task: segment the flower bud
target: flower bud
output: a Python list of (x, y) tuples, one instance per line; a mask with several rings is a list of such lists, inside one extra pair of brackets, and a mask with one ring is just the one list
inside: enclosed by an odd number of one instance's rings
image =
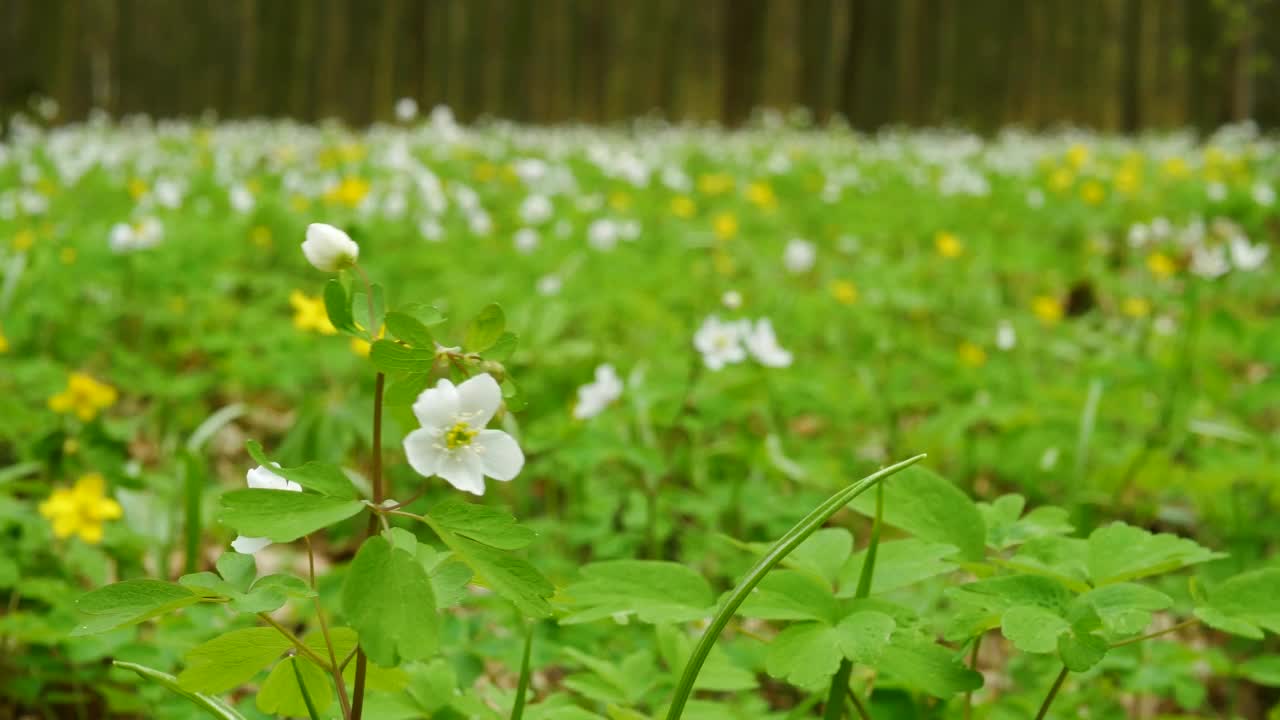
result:
[(320, 223), (312, 223), (307, 228), (305, 241), (301, 245), (303, 253), (311, 264), (318, 269), (325, 272), (336, 272), (355, 263), (359, 255), (359, 246), (343, 231), (331, 225)]

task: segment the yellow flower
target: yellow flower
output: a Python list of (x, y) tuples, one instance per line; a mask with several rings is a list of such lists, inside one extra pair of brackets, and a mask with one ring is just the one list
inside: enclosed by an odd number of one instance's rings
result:
[(1080, 192), (1081, 197), (1085, 202), (1091, 205), (1098, 205), (1105, 199), (1105, 189), (1101, 183), (1096, 180), (1090, 180), (1082, 185)]
[(610, 196), (609, 203), (611, 208), (622, 213), (631, 207), (632, 203), (630, 195), (622, 191), (616, 191)]
[(1129, 297), (1124, 300), (1122, 304), (1122, 312), (1128, 316), (1137, 319), (1147, 317), (1151, 311), (1151, 304), (1147, 299), (1139, 297)]
[(100, 382), (85, 373), (74, 372), (69, 375), (67, 386), (65, 390), (50, 397), (47, 403), (51, 410), (60, 413), (73, 413), (81, 420), (87, 422), (92, 420), (103, 410), (114, 404), (119, 397), (115, 388), (105, 383)]
[(732, 256), (722, 249), (718, 248), (713, 252), (713, 266), (717, 273), (726, 276), (732, 275), (736, 268), (736, 264)]
[(1135, 192), (1141, 187), (1141, 175), (1140, 168), (1134, 165), (1126, 164), (1117, 171), (1114, 180), (1114, 185), (1117, 191), (1127, 195)]
[(956, 258), (963, 254), (964, 248), (960, 240), (953, 233), (943, 231), (937, 233), (935, 237), (935, 246), (939, 254), (947, 258)]
[(35, 233), (29, 229), (24, 229), (17, 232), (12, 239), (12, 246), (16, 251), (21, 252), (25, 251), (32, 247), (36, 239)]
[[(356, 337), (351, 340), (350, 345), (352, 352), (361, 357), (368, 358), (371, 351), (371, 343), (361, 338)], [(385, 325), (376, 334), (375, 340), (383, 338), (385, 334)], [(361, 327), (357, 322), (357, 327)]]
[(298, 290), (294, 290), (290, 295), (289, 300), (294, 309), (293, 323), (297, 329), (305, 331), (314, 331), (324, 335), (333, 335), (338, 332), (329, 320), (323, 299), (319, 297), (311, 297)]
[(1051, 296), (1037, 296), (1032, 303), (1032, 309), (1034, 314), (1046, 325), (1055, 325), (1063, 318), (1063, 309), (1062, 304), (1058, 298)]
[(64, 247), (59, 252), (59, 258), (62, 263), (67, 265), (74, 264), (77, 259), (77, 252), (75, 248), (69, 247)]
[(1146, 264), (1150, 272), (1154, 275), (1160, 278), (1166, 278), (1171, 276), (1176, 273), (1177, 268), (1176, 264), (1172, 258), (1165, 254), (1157, 251), (1150, 254), (1146, 260)]
[(338, 156), (343, 162), (350, 163), (357, 162), (364, 159), (367, 154), (367, 150), (363, 144), (356, 142), (348, 142), (340, 145), (337, 149)]
[(272, 234), (269, 228), (260, 225), (254, 227), (250, 234), (251, 241), (257, 246), (263, 248), (269, 248), (272, 243)]
[(846, 280), (837, 280), (831, 284), (830, 291), (833, 297), (839, 302), (845, 305), (852, 305), (858, 300), (858, 291), (856, 286), (853, 282)]
[(697, 183), (697, 188), (701, 193), (709, 195), (717, 195), (726, 192), (734, 186), (734, 180), (733, 176), (726, 173), (716, 173), (714, 174), (706, 174), (699, 177)]
[(965, 341), (960, 344), (958, 351), (961, 363), (967, 366), (976, 368), (984, 365), (987, 359), (987, 355), (984, 349), (975, 343), (969, 341)]
[(683, 195), (672, 197), (670, 204), (670, 208), (673, 215), (683, 219), (687, 219), (693, 216), (696, 211), (696, 206), (692, 199)]
[(311, 202), (309, 198), (300, 194), (293, 194), (290, 199), (290, 206), (293, 211), (299, 213), (305, 212), (310, 208)]
[(1068, 168), (1059, 168), (1052, 173), (1050, 177), (1050, 187), (1057, 192), (1063, 192), (1069, 189), (1074, 182), (1075, 176), (1073, 171)]
[(146, 182), (138, 178), (133, 178), (128, 181), (127, 188), (131, 197), (136, 201), (142, 198), (148, 191), (148, 186)]
[(492, 180), (497, 176), (498, 170), (497, 166), (487, 161), (479, 163), (475, 167), (473, 173), (476, 180), (482, 182), (487, 182)]
[(361, 203), (370, 190), (369, 182), (360, 177), (352, 176), (347, 176), (339, 183), (325, 192), (324, 197), (325, 201), (330, 204), (341, 204), (350, 207), (356, 207)]
[(7, 338), (0, 331), (0, 355), (8, 352), (10, 348), (9, 342)]
[(84, 542), (98, 544), (103, 538), (103, 525), (105, 521), (120, 519), (123, 513), (120, 504), (105, 494), (105, 480), (101, 474), (96, 472), (82, 475), (71, 488), (56, 488), (38, 508), (40, 514), (51, 521), (55, 537), (62, 539), (77, 533)]
[(1088, 147), (1079, 143), (1075, 143), (1067, 151), (1065, 157), (1068, 163), (1075, 169), (1079, 169), (1086, 164), (1090, 156), (1090, 151)]
[(731, 213), (725, 212), (717, 215), (713, 221), (713, 226), (715, 234), (720, 240), (727, 240), (733, 238), (738, 233), (739, 225), (737, 218)]
[(1187, 163), (1183, 158), (1174, 156), (1168, 159), (1163, 163), (1162, 168), (1163, 172), (1172, 179), (1184, 179), (1190, 175), (1190, 169)]
[(746, 193), (747, 198), (750, 202), (763, 209), (771, 209), (777, 206), (777, 197), (770, 185), (762, 182), (755, 182), (748, 186)]

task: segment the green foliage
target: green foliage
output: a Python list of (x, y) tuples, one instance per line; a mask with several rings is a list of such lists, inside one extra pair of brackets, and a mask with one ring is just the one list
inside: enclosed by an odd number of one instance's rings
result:
[(343, 612), (359, 635), (360, 645), (373, 661), (385, 667), (395, 667), (405, 660), (428, 658), (436, 652), (439, 636), (435, 599), (431, 582), (425, 570), (412, 553), (393, 545), (381, 536), (371, 538), (363, 543), (348, 571), (342, 594)]
[(277, 542), (290, 542), (353, 516), (366, 507), (361, 501), (306, 493), (261, 489), (241, 489), (224, 493), (220, 499), (219, 521), (247, 536), (265, 537)]

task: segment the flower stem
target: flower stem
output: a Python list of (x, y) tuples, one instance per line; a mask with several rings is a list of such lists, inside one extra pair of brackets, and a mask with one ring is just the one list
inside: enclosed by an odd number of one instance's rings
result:
[[(978, 667), (979, 657), (980, 650), (984, 634), (979, 634), (974, 642), (970, 658), (970, 669), (976, 671)], [(965, 697), (964, 720), (969, 720), (972, 712), (972, 699), (973, 691), (968, 691)]]
[[(381, 452), (382, 448), (382, 411), (385, 380), (385, 375), (380, 372), (376, 374), (373, 421), (371, 479), (374, 504), (380, 506), (386, 496), (382, 476)], [(361, 720), (363, 710), (364, 694), (367, 671), (367, 659), (361, 648), (357, 647), (355, 676), (354, 681), (351, 720)], [(371, 535), (377, 532), (380, 513), (371, 513), (367, 533)]]
[(257, 615), (268, 624), (274, 628), (287, 638), (298, 650), (302, 654), (326, 671), (332, 671), (332, 666), (308, 647), (293, 633), (278, 622), (265, 612), (262, 612)]
[(846, 658), (842, 658), (836, 674), (832, 678), (824, 708), (823, 720), (842, 720), (846, 706), (844, 700), (845, 696), (851, 694), (848, 685), (853, 666), (851, 661)]
[(1069, 671), (1065, 664), (1054, 682), (1044, 700), (1034, 720), (1044, 720), (1052, 703), (1058, 693), (1066, 678)]
[(1190, 627), (1199, 623), (1198, 618), (1192, 618), (1162, 630), (1157, 631), (1141, 636), (1110, 644), (1110, 648), (1115, 648), (1138, 643), (1150, 639), (1173, 633), (1186, 628)]
[(328, 653), (335, 683), (338, 693), (343, 718), (350, 718), (351, 708), (341, 669), (337, 662), (336, 655), (316, 586), (315, 575), (315, 561), (313, 548), (309, 536), (304, 536), (308, 553), (310, 586), (314, 594), (313, 599), (318, 620)]
[(861, 720), (870, 720), (870, 716), (866, 708), (853, 691), (852, 688), (848, 688), (848, 698)]

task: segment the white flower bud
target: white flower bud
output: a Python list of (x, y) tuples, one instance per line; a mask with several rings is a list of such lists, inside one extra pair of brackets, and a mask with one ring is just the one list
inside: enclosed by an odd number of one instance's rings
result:
[(355, 263), (359, 255), (359, 246), (343, 231), (330, 225), (321, 223), (312, 223), (307, 228), (305, 241), (301, 245), (304, 254), (309, 262), (319, 270), (327, 272), (336, 272)]

